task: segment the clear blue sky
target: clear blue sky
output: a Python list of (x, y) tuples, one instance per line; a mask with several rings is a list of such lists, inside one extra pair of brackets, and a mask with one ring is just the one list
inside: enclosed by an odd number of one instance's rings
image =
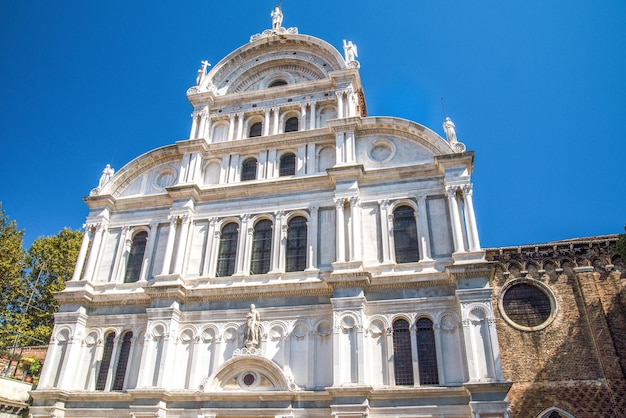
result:
[[(529, 0), (520, 2), (451, 0), (423, 1), (283, 1), (284, 27), (297, 26), (301, 33), (324, 39), (341, 50), (342, 38), (356, 42), (369, 114), (397, 116), (413, 120), (442, 134), (442, 96), (462, 142), (475, 153), (474, 198), (482, 245), (486, 247), (537, 243), (569, 238), (622, 232), (626, 219), (626, 182), (624, 178), (626, 151), (626, 6), (625, 0)], [(64, 227), (81, 228), (88, 211), (82, 200), (97, 183), (103, 167), (109, 162), (116, 170), (144, 152), (188, 137), (191, 108), (185, 97), (202, 59), (215, 63), (271, 24), (269, 14), (276, 1), (244, 0), (235, 2), (183, 1), (0, 0), (0, 132), (2, 163), (0, 167), (0, 200), (7, 215), (26, 231), (26, 246), (40, 235), (54, 235)]]

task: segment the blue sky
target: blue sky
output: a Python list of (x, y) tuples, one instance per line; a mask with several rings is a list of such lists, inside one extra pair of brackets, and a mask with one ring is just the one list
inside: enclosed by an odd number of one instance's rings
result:
[[(450, 0), (426, 1), (283, 1), (284, 27), (296, 26), (303, 33), (323, 39), (340, 49), (344, 38), (357, 43), (361, 72), (369, 115), (391, 115), (413, 120), (443, 134), (441, 96), (445, 99), (446, 112), (456, 124), (458, 139), (475, 152), (474, 203), (483, 247), (539, 243), (562, 239), (622, 232), (626, 219), (626, 182), (624, 178), (626, 147), (626, 39), (626, 3), (622, 0), (589, 1), (573, 0), (530, 0), (519, 2)], [(215, 64), (228, 53), (249, 41), (250, 36), (270, 27), (270, 12), (276, 1), (246, 0), (235, 2), (175, 1), (0, 0), (0, 136), (2, 155), (0, 170), (0, 200), (7, 215), (26, 231), (26, 246), (40, 235), (54, 235), (64, 227), (81, 228), (88, 211), (82, 200), (97, 183), (102, 169), (109, 162), (116, 170), (144, 152), (189, 137), (191, 107), (184, 96), (204, 58)]]

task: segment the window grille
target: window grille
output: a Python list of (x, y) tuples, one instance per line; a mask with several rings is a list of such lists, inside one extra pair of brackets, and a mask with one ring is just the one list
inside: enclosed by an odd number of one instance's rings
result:
[(287, 153), (280, 156), (280, 161), (279, 176), (286, 176), (295, 175), (296, 161), (295, 154), (291, 153)]
[(251, 262), (251, 274), (266, 274), (270, 268), (272, 236), (272, 222), (268, 220), (261, 220), (255, 224), (253, 238)]
[(252, 124), (249, 130), (249, 137), (258, 137), (262, 135), (262, 124), (261, 122), (257, 122), (253, 124)]
[(299, 127), (299, 122), (297, 117), (292, 117), (286, 120), (284, 132), (291, 132), (298, 131)]
[(404, 263), (415, 262), (419, 260), (417, 230), (415, 214), (413, 208), (406, 206), (400, 206), (393, 211), (393, 221), (394, 243), (396, 263)]
[(139, 280), (140, 275), (144, 258), (148, 234), (146, 231), (141, 231), (133, 236), (125, 273), (124, 280), (125, 283), (135, 282)]
[(114, 391), (121, 391), (123, 388), (128, 363), (132, 340), (133, 334), (132, 332), (128, 332), (124, 334), (121, 346), (112, 389)]
[(290, 219), (288, 223), (286, 259), (286, 272), (301, 271), (306, 270), (307, 252), (307, 228), (306, 219), (301, 216), (297, 216)]
[(223, 277), (230, 276), (234, 274), (238, 241), (238, 225), (233, 222), (227, 224), (222, 228), (217, 262), (216, 273), (217, 277)]
[(106, 337), (101, 361), (100, 362), (100, 366), (97, 377), (95, 389), (99, 391), (105, 390), (108, 374), (113, 348), (115, 337), (115, 333), (109, 333)]
[(242, 181), (255, 180), (257, 175), (257, 162), (256, 158), (248, 158), (242, 163), (241, 180)]
[(409, 324), (406, 320), (401, 319), (394, 321), (393, 326), (394, 375), (395, 377), (395, 385), (407, 385), (412, 386), (414, 383), (413, 366), (410, 331)]
[(419, 380), (421, 385), (439, 385), (437, 359), (436, 354), (435, 339), (432, 320), (425, 318), (420, 318), (416, 324), (416, 332), (417, 350), (419, 373)]
[(542, 324), (548, 320), (552, 312), (550, 298), (538, 287), (528, 283), (520, 283), (511, 286), (505, 293), (502, 301), (504, 310), (509, 319), (519, 325), (527, 327), (534, 327)]

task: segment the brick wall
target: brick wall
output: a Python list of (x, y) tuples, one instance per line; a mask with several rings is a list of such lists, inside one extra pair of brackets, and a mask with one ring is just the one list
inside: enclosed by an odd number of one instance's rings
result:
[(510, 324), (504, 317), (500, 309), (496, 308), (497, 329), (505, 378), (513, 382), (509, 395), (513, 417), (536, 417), (548, 408), (557, 407), (579, 418), (592, 417), (626, 417), (626, 303), (624, 265), (614, 250), (617, 236), (591, 238), (531, 246), (487, 249), (487, 259), (495, 263), (496, 271), (492, 283), (494, 290), (494, 306), (498, 306), (503, 286), (512, 281), (525, 277), (531, 283), (542, 282), (552, 293), (556, 302), (556, 315), (549, 325), (539, 330), (523, 330)]

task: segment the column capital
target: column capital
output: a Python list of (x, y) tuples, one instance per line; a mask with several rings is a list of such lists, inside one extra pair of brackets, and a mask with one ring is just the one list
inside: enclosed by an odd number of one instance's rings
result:
[(445, 190), (447, 197), (456, 197), (456, 193), (458, 189), (458, 186), (456, 185), (446, 185), (445, 188)]
[(464, 195), (471, 195), (473, 191), (473, 185), (472, 183), (468, 183), (464, 185), (463, 184), (462, 188)]

